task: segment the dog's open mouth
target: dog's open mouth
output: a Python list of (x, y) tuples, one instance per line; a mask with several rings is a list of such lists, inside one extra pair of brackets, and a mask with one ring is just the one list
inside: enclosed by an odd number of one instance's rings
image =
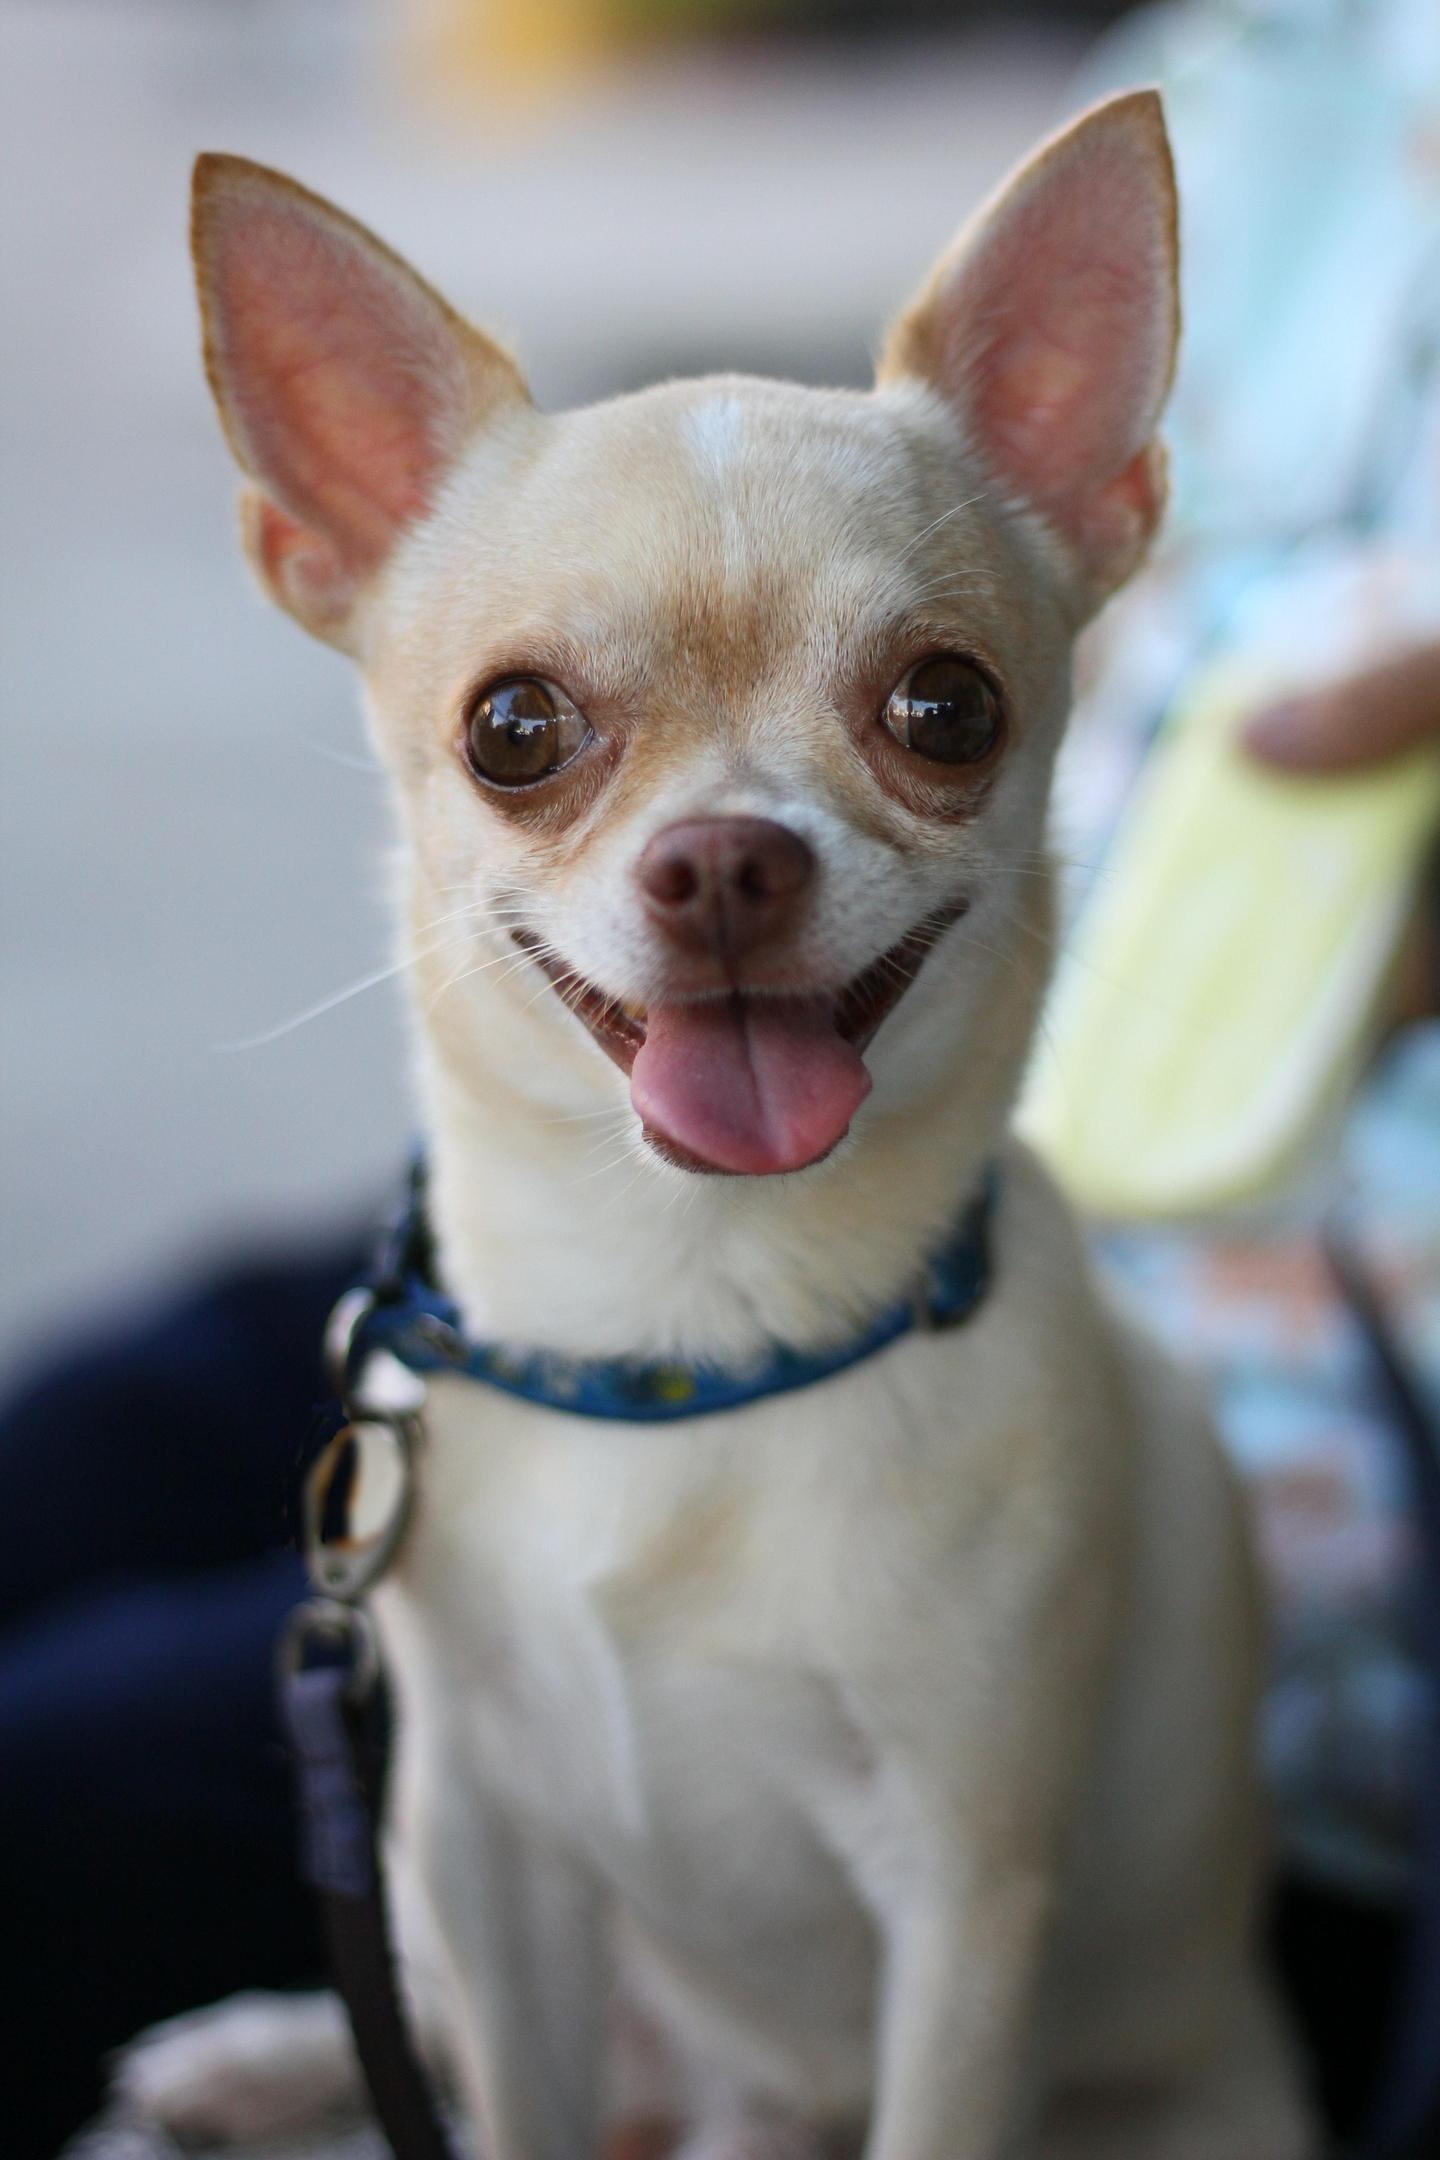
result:
[(801, 994), (759, 990), (655, 1001), (646, 1009), (622, 1003), (575, 975), (532, 934), (519, 927), (511, 935), (535, 960), (598, 1044), (630, 1078), (632, 1101), (646, 1138), (666, 1158), (691, 1170), (762, 1176), (798, 1170), (824, 1158), (843, 1137), (872, 1084), (861, 1054), (917, 975), (927, 954), (965, 909), (959, 901), (927, 917), (839, 992)]

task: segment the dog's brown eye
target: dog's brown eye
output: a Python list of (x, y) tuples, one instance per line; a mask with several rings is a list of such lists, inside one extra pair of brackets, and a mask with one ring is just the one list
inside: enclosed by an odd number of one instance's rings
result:
[(507, 788), (542, 780), (568, 764), (590, 738), (590, 726), (561, 689), (552, 683), (533, 678), (517, 678), (493, 685), (472, 702), (466, 722), (466, 745), (471, 766), (485, 781)]
[(958, 656), (939, 656), (912, 667), (890, 695), (882, 719), (889, 733), (904, 747), (928, 759), (951, 765), (974, 764), (984, 759), (997, 741), (1001, 724), (1001, 703), (994, 688), (974, 664)]

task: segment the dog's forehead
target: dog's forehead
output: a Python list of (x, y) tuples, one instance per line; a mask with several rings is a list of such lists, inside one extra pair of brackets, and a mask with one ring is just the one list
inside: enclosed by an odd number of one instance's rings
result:
[(452, 712), (482, 676), (534, 672), (630, 710), (695, 708), (718, 722), (778, 696), (817, 712), (835, 695), (855, 694), (911, 647), (954, 645), (982, 652), (1026, 696), (1044, 689), (1063, 655), (1063, 627), (1050, 604), (1043, 563), (987, 484), (953, 418), (922, 391), (821, 391), (737, 376), (670, 383), (592, 407), (548, 416), (524, 405), (477, 439), (454, 474), (436, 516), (419, 527), (392, 567), (368, 673), (376, 699)]
[(904, 425), (880, 398), (730, 377), (671, 384), (541, 420), (499, 472), (482, 451), (452, 499), (448, 531), (456, 569), (464, 562), (491, 612), (570, 603), (597, 627), (642, 619), (653, 627), (696, 610), (761, 607), (790, 633), (807, 613), (832, 612), (851, 590), (883, 596), (883, 580), (948, 478), (929, 469)]
[(868, 497), (891, 501), (903, 490), (909, 466), (905, 442), (891, 412), (870, 393), (814, 390), (797, 385), (733, 376), (668, 383), (564, 416), (554, 448), (574, 469), (604, 488), (620, 476), (627, 488), (698, 518), (721, 507), (744, 508), (757, 522), (799, 510), (810, 516), (828, 506), (842, 512)]

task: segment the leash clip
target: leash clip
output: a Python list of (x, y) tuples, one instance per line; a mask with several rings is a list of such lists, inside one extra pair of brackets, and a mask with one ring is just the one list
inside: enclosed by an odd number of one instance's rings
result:
[(413, 1510), (422, 1427), (415, 1412), (367, 1407), (354, 1413), (325, 1444), (306, 1477), (302, 1498), (302, 1527), (305, 1558), (312, 1583), (323, 1599), (354, 1607), (387, 1572), (406, 1533)]
[(351, 1362), (355, 1344), (361, 1329), (376, 1309), (378, 1301), (373, 1290), (362, 1283), (345, 1292), (334, 1305), (326, 1323), (323, 1342), (323, 1358), (332, 1393), (348, 1407), (351, 1393)]
[[(283, 1691), (298, 1675), (329, 1662), (345, 1672), (344, 1694), (357, 1702), (370, 1695), (380, 1671), (378, 1647), (372, 1623), (363, 1607), (320, 1595), (298, 1605), (291, 1613), (277, 1645), (277, 1665)], [(314, 1655), (318, 1650), (334, 1653), (330, 1658)]]

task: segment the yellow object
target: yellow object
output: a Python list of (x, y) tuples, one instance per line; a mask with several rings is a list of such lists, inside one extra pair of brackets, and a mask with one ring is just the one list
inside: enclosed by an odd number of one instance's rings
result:
[[(612, 57), (617, 38), (616, 10), (610, 0), (431, 0), (423, 7), (411, 0), (432, 85), (446, 96), (492, 100), (511, 93), (541, 92), (566, 84)], [(502, 126), (506, 117), (502, 109), (494, 117)]]
[(1427, 844), (1440, 818), (1440, 761), (1430, 749), (1365, 772), (1316, 777), (1279, 774), (1254, 762), (1236, 740), (1241, 723), (1280, 687), (1229, 670), (1203, 680), (1151, 753), (1061, 965), (1021, 1108), (1020, 1126), (1082, 1208), (1109, 1218), (1163, 1218), (1266, 1197), (1298, 1166), (1356, 1080), (1410, 909)]

